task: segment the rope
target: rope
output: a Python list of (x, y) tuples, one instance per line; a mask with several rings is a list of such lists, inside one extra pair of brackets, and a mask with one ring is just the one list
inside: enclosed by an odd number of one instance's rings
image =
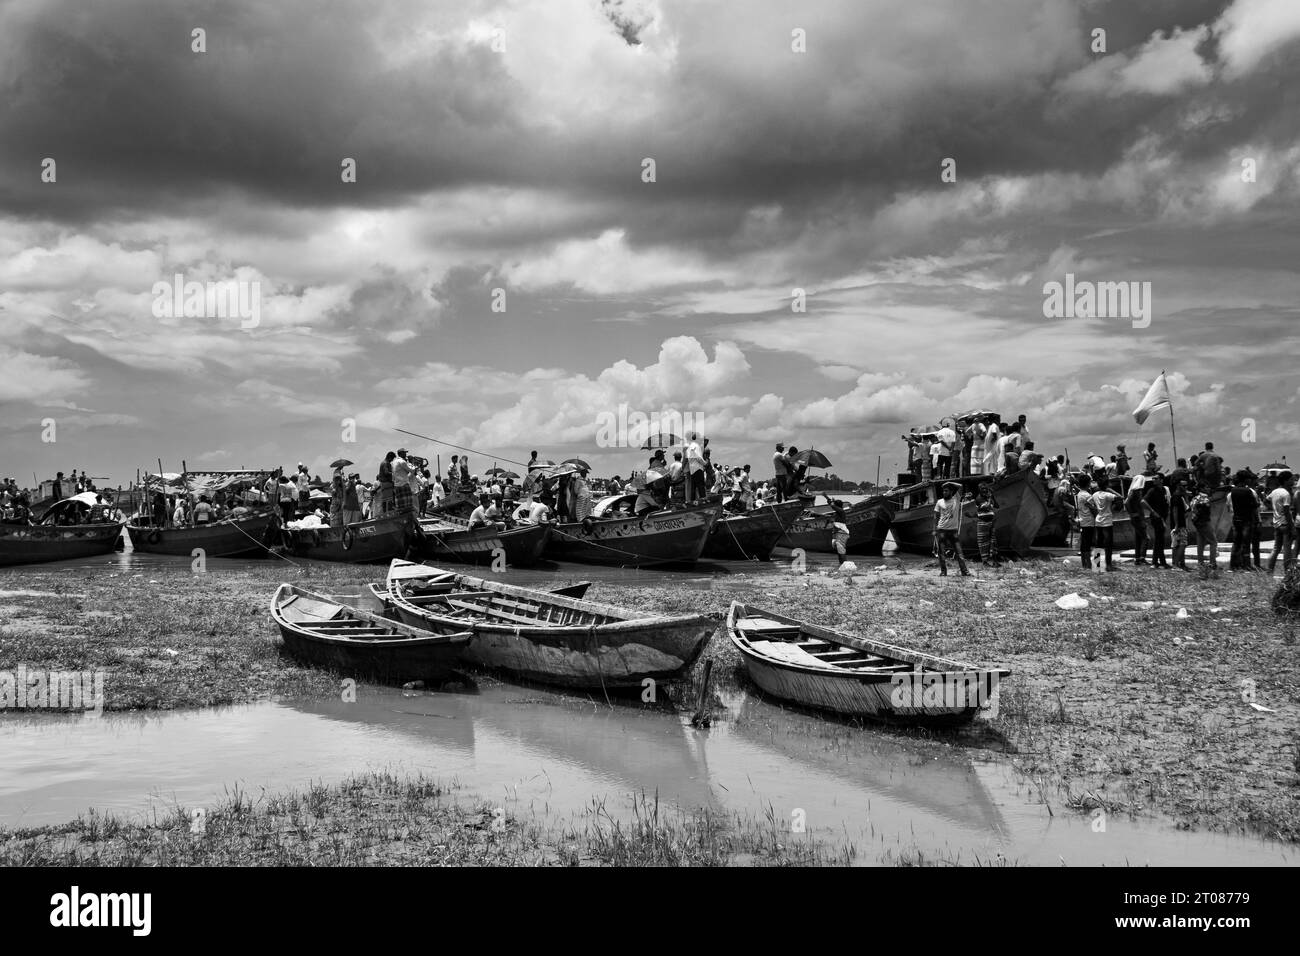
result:
[(451, 447), (464, 451), (471, 452), (482, 457), (489, 458), (495, 461), (511, 463), (527, 467), (526, 463), (506, 458), (502, 456), (438, 439), (401, 429), (395, 429), (395, 431), (424, 440)]
[(301, 568), (303, 566), (284, 555), (279, 553), (266, 546), (264, 542), (260, 541), (247, 533), (247, 532), (235, 522), (235, 526), (238, 531), (258, 546), (272, 555), (287, 561), (297, 567)]

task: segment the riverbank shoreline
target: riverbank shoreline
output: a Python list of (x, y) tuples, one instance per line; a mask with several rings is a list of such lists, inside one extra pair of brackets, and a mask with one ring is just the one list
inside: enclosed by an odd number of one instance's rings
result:
[[(1295, 741), (1299, 730), (1295, 636), (1268, 609), (1275, 582), (1265, 576), (1229, 575), (1205, 582), (1194, 575), (1127, 568), (1113, 575), (1091, 575), (1047, 561), (1022, 562), (970, 578), (941, 578), (922, 559), (865, 559), (851, 581), (821, 570), (797, 575), (782, 565), (644, 586), (596, 579), (592, 599), (659, 610), (703, 612), (719, 618), (734, 599), (940, 655), (1009, 668), (997, 718), (946, 734), (873, 726), (858, 730), (998, 755), (1027, 780), (1052, 813), (1168, 818), (1181, 827), (1258, 836), (1289, 843), (1300, 842), (1300, 789), (1297, 785)], [(187, 708), (289, 697), (338, 697), (340, 676), (302, 667), (285, 655), (266, 608), (271, 593), (282, 579), (330, 593), (355, 593), (384, 574), (380, 567), (269, 564), (191, 573), (187, 563), (136, 571), (46, 567), (0, 573), (0, 669), (104, 670), (106, 710)], [(726, 635), (718, 631), (704, 653), (714, 660), (714, 685), (754, 692)], [(694, 706), (699, 668), (690, 680), (669, 691), (673, 701)], [(1071, 591), (1088, 599), (1089, 607), (1066, 612), (1053, 602)], [(556, 585), (581, 578), (567, 569), (554, 575)], [(844, 723), (826, 720), (837, 733)]]

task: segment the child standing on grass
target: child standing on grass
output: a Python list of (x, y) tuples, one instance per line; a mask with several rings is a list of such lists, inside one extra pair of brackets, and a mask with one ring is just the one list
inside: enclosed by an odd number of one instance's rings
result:
[(957, 482), (948, 482), (943, 485), (942, 497), (936, 500), (934, 507), (936, 548), (939, 558), (941, 576), (947, 576), (946, 549), (953, 547), (962, 576), (970, 576), (962, 551), (959, 537), (962, 503), (959, 495), (961, 487)]
[[(1198, 567), (1203, 577), (1211, 577), (1218, 578), (1220, 575), (1217, 568), (1218, 542), (1211, 518), (1211, 505), (1209, 497), (1210, 484), (1203, 483), (1198, 486), (1197, 492), (1190, 503), (1190, 518), (1197, 537), (1197, 553)], [(1205, 559), (1207, 549), (1209, 554), (1208, 566)]]

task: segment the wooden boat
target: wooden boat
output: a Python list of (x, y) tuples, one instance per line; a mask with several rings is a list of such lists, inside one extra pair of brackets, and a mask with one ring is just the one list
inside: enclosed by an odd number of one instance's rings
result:
[(646, 679), (665, 681), (681, 678), (695, 662), (714, 629), (704, 615), (663, 615), (641, 612), (394, 560), (385, 586), (371, 585), (371, 589), (404, 624), (440, 631), (470, 629), (476, 637), (466, 652), (465, 662), (543, 683), (590, 689), (640, 689)]
[(0, 524), (0, 566), (8, 566), (76, 559), (114, 552), (121, 538), (122, 523), (101, 523), (65, 525)]
[(280, 540), (269, 541), (266, 535), (277, 519), (276, 513), (266, 510), (258, 510), (190, 528), (162, 528), (128, 522), (126, 529), (134, 549), (141, 552), (190, 556), (195, 549), (202, 549), (206, 557), (231, 557), (265, 553), (268, 544), (278, 544)]
[(678, 504), (648, 514), (643, 518), (627, 515), (595, 516), (584, 522), (563, 522), (555, 524), (546, 552), (547, 558), (624, 567), (643, 567), (667, 564), (692, 564), (700, 557), (711, 529), (723, 512), (720, 499), (713, 498), (690, 504)]
[(437, 633), (403, 624), (286, 583), (281, 585), (272, 598), (271, 613), (291, 654), (305, 661), (347, 673), (359, 673), (387, 680), (402, 681), (447, 677), (473, 639), (469, 630), (449, 628)]
[[(963, 505), (959, 539), (965, 554), (978, 556), (977, 527), (975, 492), (980, 484), (991, 480), (997, 508), (994, 524), (994, 539), (999, 552), (1024, 556), (1030, 552), (1034, 540), (1047, 516), (1047, 493), (1044, 481), (1029, 469), (991, 478), (980, 474), (950, 480), (962, 485), (964, 496), (969, 496)], [(898, 548), (903, 551), (920, 554), (932, 554), (934, 531), (934, 500), (939, 497), (945, 480), (922, 482), (898, 489), (887, 496), (898, 505), (889, 530)]]
[(439, 515), (449, 515), (467, 518), (480, 503), (476, 494), (457, 490), (446, 495), (437, 504), (429, 503), (424, 510), (424, 516)]
[[(869, 555), (880, 555), (898, 506), (895, 500), (882, 496), (872, 496), (844, 508), (844, 520), (849, 529), (849, 539), (846, 549), (848, 554)], [(833, 540), (834, 508), (828, 503), (810, 507), (794, 524), (780, 542), (780, 546), (816, 552), (834, 553)]]
[(1000, 682), (1011, 671), (999, 668), (986, 668), (934, 656), (866, 638), (855, 637), (733, 601), (727, 616), (726, 628), (756, 686), (773, 697), (799, 705), (849, 716), (927, 722), (958, 722), (972, 718), (981, 707), (990, 708)]
[(804, 510), (802, 502), (796, 500), (758, 507), (742, 514), (725, 511), (713, 526), (702, 553), (703, 558), (768, 561), (775, 548)]
[(293, 555), (321, 560), (360, 563), (364, 562), (387, 561), (414, 552), (420, 541), (419, 530), (412, 511), (385, 515), (340, 527), (324, 526), (312, 529), (287, 530), (288, 546)]
[(535, 564), (542, 558), (553, 527), (549, 524), (521, 524), (509, 529), (500, 524), (470, 529), (468, 519), (442, 513), (436, 517), (421, 519), (420, 524), (423, 539), (417, 552), (421, 557), (456, 561), (474, 564), (491, 564), (498, 554), (503, 554), (507, 565), (514, 567), (527, 567)]

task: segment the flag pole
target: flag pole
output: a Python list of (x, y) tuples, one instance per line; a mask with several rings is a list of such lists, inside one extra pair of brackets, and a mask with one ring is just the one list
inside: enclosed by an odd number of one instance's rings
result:
[[(1176, 435), (1174, 423), (1174, 409), (1171, 398), (1169, 404), (1171, 420), (1170, 419), (1171, 431), (1171, 439), (1173, 447), (1173, 464), (1176, 468), (1178, 459), (1176, 444)], [(1161, 371), (1162, 380), (1165, 380), (1166, 394), (1168, 394), (1167, 378), (1165, 379), (1166, 374), (1165, 369)]]

